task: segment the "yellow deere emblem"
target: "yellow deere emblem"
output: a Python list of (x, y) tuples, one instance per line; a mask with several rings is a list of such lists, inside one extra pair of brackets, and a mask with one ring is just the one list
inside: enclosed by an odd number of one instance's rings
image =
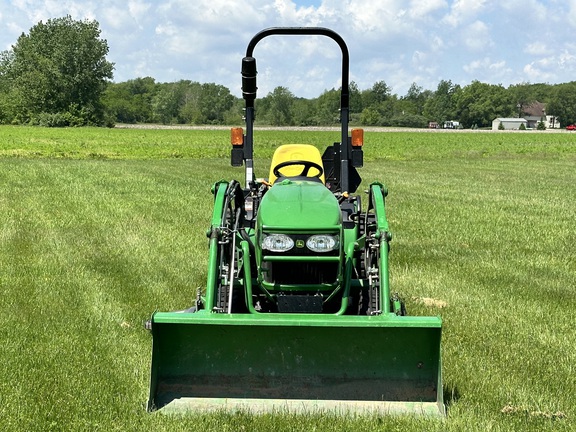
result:
[(302, 240), (296, 240), (296, 247), (299, 248), (303, 248), (305, 244), (306, 243)]

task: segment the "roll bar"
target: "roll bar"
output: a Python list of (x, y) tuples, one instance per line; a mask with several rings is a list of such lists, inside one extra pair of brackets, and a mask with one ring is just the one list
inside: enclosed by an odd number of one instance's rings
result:
[(348, 174), (350, 154), (348, 142), (349, 102), (349, 55), (347, 45), (340, 35), (328, 28), (316, 27), (272, 27), (261, 31), (252, 38), (247, 47), (246, 55), (242, 60), (242, 94), (245, 101), (245, 111), (246, 133), (243, 144), (243, 158), (246, 169), (246, 187), (254, 181), (253, 160), (253, 134), (254, 112), (254, 102), (257, 93), (256, 68), (256, 60), (253, 56), (253, 52), (258, 42), (271, 35), (303, 35), (307, 36), (316, 35), (329, 37), (338, 44), (342, 52), (342, 68), (340, 108), (341, 135), (340, 160), (341, 187), (343, 191), (348, 191)]

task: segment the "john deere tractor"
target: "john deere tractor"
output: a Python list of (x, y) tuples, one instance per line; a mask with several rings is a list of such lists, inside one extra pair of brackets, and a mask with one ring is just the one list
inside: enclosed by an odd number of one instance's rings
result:
[[(401, 298), (390, 290), (388, 264), (391, 236), (385, 212), (386, 187), (375, 181), (366, 186), (367, 195), (354, 194), (362, 181), (356, 169), (363, 166), (363, 130), (349, 130), (349, 54), (344, 40), (336, 33), (326, 28), (271, 28), (254, 35), (242, 60), (242, 90), (245, 103), (245, 128), (232, 128), (231, 165), (245, 168), (245, 181), (219, 181), (213, 186), (214, 208), (209, 230), (208, 275), (205, 290), (198, 293), (195, 304), (181, 312), (155, 312), (150, 321), (153, 338), (151, 381), (148, 409), (165, 411), (239, 409), (255, 412), (281, 410), (298, 411), (335, 410), (339, 412), (399, 412), (444, 415), (440, 356), (441, 318), (408, 316)], [(329, 144), (322, 154), (315, 146), (304, 144), (287, 144), (276, 148), (267, 178), (256, 178), (253, 153), (256, 86), (256, 62), (253, 52), (258, 42), (271, 35), (324, 36), (336, 42), (342, 51), (341, 133), (339, 142)]]

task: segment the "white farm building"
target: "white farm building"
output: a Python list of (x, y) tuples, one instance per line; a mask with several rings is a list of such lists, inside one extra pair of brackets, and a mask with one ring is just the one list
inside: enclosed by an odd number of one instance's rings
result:
[(496, 118), (492, 123), (492, 130), (499, 130), (500, 125), (501, 123), (505, 130), (518, 130), (523, 122), (525, 128), (530, 129), (536, 129), (539, 122), (543, 122), (546, 129), (555, 129), (560, 128), (560, 123), (556, 117), (551, 115), (546, 115), (546, 104), (537, 101), (525, 106), (518, 104), (518, 117), (514, 118)]
[(492, 130), (499, 130), (501, 124), (505, 130), (518, 130), (523, 123), (525, 129), (528, 125), (528, 121), (523, 118), (495, 118), (492, 123)]

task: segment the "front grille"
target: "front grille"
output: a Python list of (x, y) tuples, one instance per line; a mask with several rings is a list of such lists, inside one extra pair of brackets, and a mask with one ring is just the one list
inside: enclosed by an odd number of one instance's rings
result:
[(264, 280), (269, 283), (284, 285), (324, 284), (332, 284), (337, 281), (338, 273), (338, 262), (264, 262), (262, 265)]

